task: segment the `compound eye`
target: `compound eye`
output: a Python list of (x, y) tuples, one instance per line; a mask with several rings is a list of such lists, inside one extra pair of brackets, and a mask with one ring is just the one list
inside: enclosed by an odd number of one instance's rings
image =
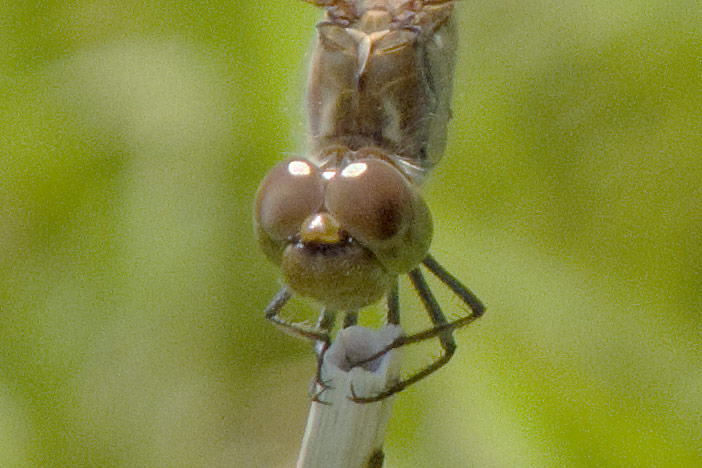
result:
[(390, 240), (405, 231), (412, 217), (411, 212), (414, 201), (413, 189), (403, 175), (391, 165), (381, 160), (371, 159), (361, 159), (346, 166), (329, 182), (326, 192), (325, 202), (328, 210), (336, 217), (347, 232), (372, 248), (374, 244)]
[(303, 222), (310, 215), (319, 210), (324, 201), (324, 190), (322, 180), (318, 168), (308, 161), (301, 159), (289, 159), (278, 164), (270, 170), (259, 186), (256, 197), (255, 206), (255, 217), (260, 229), (270, 237), (272, 241), (282, 242), (297, 234)]

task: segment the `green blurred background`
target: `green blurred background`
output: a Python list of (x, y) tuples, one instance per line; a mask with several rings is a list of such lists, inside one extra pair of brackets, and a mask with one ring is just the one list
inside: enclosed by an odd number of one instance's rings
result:
[[(278, 286), (278, 273), (257, 250), (251, 227), (251, 200), (259, 180), (279, 158), (302, 151), (304, 61), (320, 11), (294, 0), (213, 2), (9, 1), (0, 17), (0, 467), (290, 467), (295, 461), (308, 409), (307, 388), (315, 367), (308, 344), (279, 333), (262, 318), (262, 310)], [(398, 396), (387, 436), (387, 467), (702, 467), (702, 157), (702, 8), (697, 1), (461, 0), (461, 35), (451, 129), (446, 157), (427, 184), (427, 197), (435, 215), (434, 255), (476, 291), (489, 307), (482, 321), (458, 333), (459, 352), (448, 367)], [(408, 328), (418, 329), (426, 321), (410, 294), (403, 295)], [(313, 319), (313, 305), (297, 300), (291, 307), (293, 317)], [(453, 317), (460, 312), (459, 304), (442, 290), (439, 295)], [(438, 353), (433, 348), (420, 352), (414, 366)], [(383, 314), (371, 310), (371, 323), (380, 323)]]

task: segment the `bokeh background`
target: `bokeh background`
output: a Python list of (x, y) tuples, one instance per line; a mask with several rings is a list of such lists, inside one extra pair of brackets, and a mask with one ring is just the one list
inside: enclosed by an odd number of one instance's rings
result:
[[(252, 235), (251, 202), (258, 182), (277, 159), (302, 152), (304, 60), (320, 12), (310, 4), (289, 0), (119, 2), (106, 0), (23, 2), (9, 0), (0, 15), (0, 467), (290, 467), (295, 461), (308, 409), (307, 389), (315, 367), (309, 345), (280, 333), (262, 318), (262, 309), (278, 287), (279, 275), (258, 251)], [(399, 395), (387, 435), (387, 467), (702, 467), (702, 8), (696, 0), (659, 1), (461, 0), (459, 50), (452, 121), (446, 157), (427, 184), (426, 193), (435, 217), (434, 255), (484, 299), (489, 311), (480, 322), (458, 333), (459, 352), (447, 368)], [(426, 322), (409, 292), (402, 299), (409, 330)], [(295, 300), (289, 315), (312, 320), (316, 306)], [(439, 287), (438, 295), (452, 317), (461, 313), (460, 305)], [(415, 366), (438, 353), (431, 347), (410, 360)], [(365, 320), (381, 323), (382, 312), (372, 309)]]

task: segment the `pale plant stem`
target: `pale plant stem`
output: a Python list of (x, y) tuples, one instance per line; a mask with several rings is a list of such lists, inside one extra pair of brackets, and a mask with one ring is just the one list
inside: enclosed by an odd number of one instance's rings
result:
[(348, 327), (340, 331), (325, 355), (322, 370), (322, 378), (329, 387), (323, 390), (312, 404), (296, 468), (379, 468), (383, 466), (383, 445), (385, 429), (390, 416), (394, 396), (373, 403), (357, 403), (352, 400), (354, 392), (357, 397), (372, 396), (382, 392), (399, 379), (401, 355), (400, 350), (392, 350), (375, 360), (353, 368), (350, 363), (362, 361), (378, 352), (402, 334), (401, 327), (394, 325), (386, 325), (377, 331), (357, 326)]

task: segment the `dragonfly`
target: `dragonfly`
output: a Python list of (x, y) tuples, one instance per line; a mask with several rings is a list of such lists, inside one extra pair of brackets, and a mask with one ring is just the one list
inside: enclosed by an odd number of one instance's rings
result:
[[(452, 332), (482, 316), (486, 308), (474, 294), (429, 254), (433, 231), (431, 213), (419, 190), (424, 180), (443, 155), (450, 108), (456, 40), (453, 0), (302, 0), (325, 9), (324, 19), (316, 25), (317, 37), (311, 59), (307, 84), (308, 150), (304, 157), (293, 157), (276, 164), (263, 179), (256, 194), (254, 212), (257, 240), (266, 257), (281, 269), (285, 284), (265, 309), (265, 317), (288, 332), (314, 341), (318, 362), (317, 383), (323, 386), (320, 366), (339, 312), (344, 314), (343, 328), (356, 325), (361, 308), (385, 300), (388, 324), (400, 325), (399, 277), (407, 275), (431, 321), (431, 328), (412, 334), (404, 334), (366, 361), (372, 360), (395, 348), (437, 337), (442, 349), (440, 356), (411, 375), (401, 379), (379, 394), (351, 398), (360, 403), (379, 401), (424, 378), (449, 362), (457, 346)], [(469, 307), (470, 313), (452, 321), (447, 319), (421, 271), (424, 267)], [(294, 294), (314, 299), (322, 305), (315, 326), (292, 322), (280, 316), (282, 310)]]

